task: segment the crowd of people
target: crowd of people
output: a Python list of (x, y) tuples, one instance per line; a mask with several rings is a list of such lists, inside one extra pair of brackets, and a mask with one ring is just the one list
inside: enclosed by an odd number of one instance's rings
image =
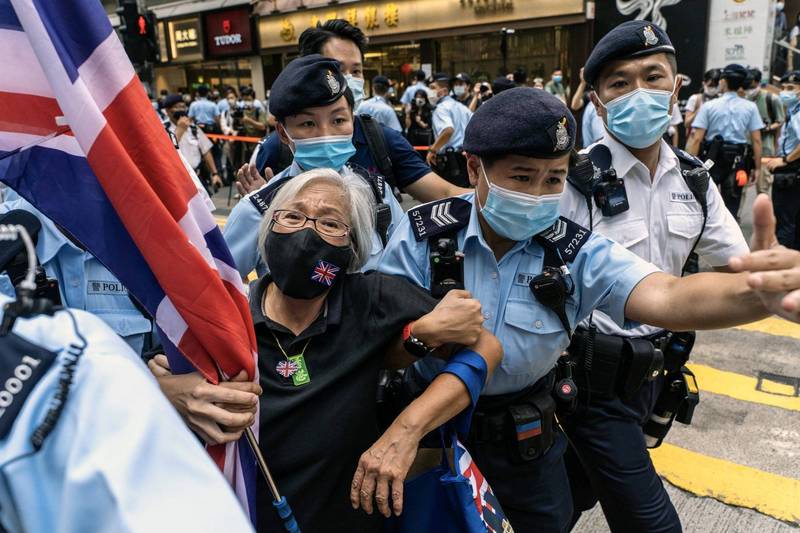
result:
[[(685, 383), (695, 379), (686, 365), (697, 329), (725, 328), (775, 315), (800, 323), (800, 259), (795, 222), (800, 205), (800, 101), (800, 72), (788, 73), (778, 99), (762, 88), (754, 72), (735, 64), (709, 73), (684, 120), (673, 118), (682, 81), (667, 32), (647, 21), (624, 22), (599, 40), (581, 73), (581, 86), (573, 97), (560, 69), (546, 82), (519, 71), (488, 84), (460, 74), (418, 72), (400, 97), (401, 116), (391, 106), (390, 79), (374, 77), (371, 98), (364, 98), (363, 63), (367, 45), (363, 33), (343, 20), (330, 20), (300, 35), (300, 54), (277, 76), (265, 107), (248, 87), (218, 95), (203, 86), (189, 103), (184, 95), (164, 95), (158, 107), (175, 147), (192, 170), (205, 166), (209, 188), (224, 183), (220, 171), (238, 162), (237, 183), (242, 196), (227, 220), (223, 235), (242, 280), (256, 273), (248, 294), (258, 353), (258, 379), (243, 373), (214, 386), (198, 372), (174, 374), (148, 316), (113, 275), (63, 229), (8, 190), (2, 209), (30, 212), (42, 223), (35, 250), (66, 306), (95, 313), (106, 323), (82, 313), (84, 360), (95, 362), (105, 352), (118, 352), (137, 382), (142, 380), (141, 356), (159, 385), (141, 384), (143, 414), (112, 401), (112, 414), (143, 422), (131, 443), (114, 438), (113, 461), (59, 461), (71, 490), (46, 492), (50, 512), (28, 515), (17, 501), (33, 492), (20, 482), (0, 488), (0, 521), (10, 531), (52, 531), (57, 516), (79, 516), (83, 496), (109, 502), (109, 512), (78, 530), (191, 531), (247, 530), (249, 526), (183, 426), (209, 447), (237, 441), (254, 426), (273, 478), (257, 480), (254, 529), (279, 532), (285, 525), (272, 504), (271, 483), (291, 502), (299, 528), (307, 532), (439, 531), (436, 520), (505, 532), (570, 532), (582, 514), (599, 502), (613, 532), (681, 531), (681, 520), (647, 454), (694, 405)], [(481, 479), (463, 505), (434, 505), (408, 477), (425, 448), (441, 449), (444, 440), (468, 451), (471, 461), (437, 467)], [(87, 395), (74, 395), (70, 418), (56, 426), (55, 441), (65, 447), (80, 436), (81, 455), (103, 445), (81, 421), (79, 409), (102, 418)], [(749, 247), (737, 223), (742, 171), (747, 182), (773, 173), (772, 200), (761, 194), (753, 204), (754, 231)], [(598, 137), (578, 152), (579, 126), (567, 104), (593, 112)], [(185, 499), (176, 516), (156, 525), (146, 509)], [(257, 145), (216, 143), (206, 137), (216, 133), (263, 137)], [(42, 392), (21, 413), (28, 427), (46, 410)], [(683, 123), (690, 131), (687, 151), (679, 150), (670, 129)], [(404, 213), (395, 188), (423, 203)], [(53, 320), (53, 335), (73, 324), (58, 313)], [(58, 387), (58, 372), (50, 370), (44, 382), (50, 391)], [(16, 276), (9, 276), (0, 290), (13, 298)], [(50, 456), (37, 455), (35, 473), (45, 469)], [(27, 446), (27, 434), (15, 438), (18, 448)], [(30, 476), (12, 467), (3, 475)], [(131, 472), (148, 455), (148, 468)], [(104, 389), (109, 398), (126, 393)], [(113, 423), (97, 425), (112, 434)], [(414, 146), (428, 147), (424, 158)]]

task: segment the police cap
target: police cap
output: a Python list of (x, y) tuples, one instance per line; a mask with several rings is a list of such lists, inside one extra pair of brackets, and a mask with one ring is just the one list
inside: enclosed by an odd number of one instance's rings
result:
[(496, 95), (502, 92), (516, 87), (516, 83), (512, 80), (509, 79), (504, 76), (502, 76), (495, 79), (492, 83), (492, 91), (494, 95)]
[(183, 102), (183, 98), (177, 94), (170, 94), (163, 99), (162, 106), (163, 109), (168, 109), (177, 104)]
[(466, 73), (461, 73), (457, 74), (454, 79), (454, 81), (460, 81), (469, 84), (471, 83), (471, 79), (469, 75)]
[(445, 82), (449, 83), (451, 79), (451, 77), (448, 73), (442, 72), (438, 72), (433, 74), (432, 79), (433, 82)]
[(389, 87), (390, 83), (389, 79), (385, 76), (381, 75), (378, 75), (372, 78), (372, 84), (375, 85), (375, 84), (382, 85)]
[(666, 53), (675, 54), (675, 49), (665, 31), (651, 22), (640, 20), (631, 20), (617, 26), (604, 36), (593, 49), (584, 67), (584, 79), (588, 84), (593, 85), (604, 66), (612, 61), (637, 57), (659, 53)]
[(720, 76), (723, 79), (739, 79), (743, 80), (747, 79), (748, 75), (748, 70), (743, 66), (739, 64), (730, 64), (722, 69)]
[(334, 103), (344, 95), (348, 87), (345, 77), (341, 71), (339, 62), (333, 59), (324, 57), (318, 54), (312, 54), (295, 59), (288, 64), (279, 75), (272, 86), (269, 103), (269, 112), (281, 121), (286, 117), (294, 115), (307, 108), (324, 106)]
[(790, 83), (794, 84), (796, 83), (800, 83), (800, 71), (796, 70), (788, 72), (782, 76), (780, 82), (783, 83)]
[(543, 90), (526, 87), (518, 87), (504, 91), (483, 103), (474, 114), (467, 126), (463, 148), (466, 152), (480, 156), (501, 156), (511, 154), (547, 159), (551, 159), (568, 154), (574, 145), (576, 126), (575, 119), (561, 100)]

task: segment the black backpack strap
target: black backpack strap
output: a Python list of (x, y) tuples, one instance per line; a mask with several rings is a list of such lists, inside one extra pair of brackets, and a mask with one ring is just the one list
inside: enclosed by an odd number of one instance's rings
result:
[(392, 220), (391, 208), (385, 203), (384, 199), (386, 188), (386, 182), (382, 176), (377, 174), (372, 173), (360, 166), (350, 163), (348, 165), (350, 169), (360, 176), (369, 184), (375, 198), (376, 206), (376, 229), (384, 247), (388, 241), (388, 230)]
[(469, 222), (472, 206), (469, 201), (456, 197), (451, 197), (423, 204), (410, 209), (407, 213), (416, 241), (421, 242), (450, 232), (457, 231), (466, 226)]
[(376, 163), (379, 172), (393, 188), (397, 185), (390, 156), (386, 143), (385, 136), (382, 126), (374, 118), (367, 114), (360, 114), (356, 118), (362, 126), (369, 150)]
[(700, 206), (703, 214), (703, 221), (700, 233), (694, 243), (681, 272), (682, 277), (688, 271), (691, 265), (696, 264), (697, 260), (695, 250), (701, 239), (708, 220), (708, 208), (707, 195), (710, 179), (710, 175), (708, 171), (700, 160), (684, 151), (673, 146), (670, 147), (678, 158), (682, 175), (689, 189)]

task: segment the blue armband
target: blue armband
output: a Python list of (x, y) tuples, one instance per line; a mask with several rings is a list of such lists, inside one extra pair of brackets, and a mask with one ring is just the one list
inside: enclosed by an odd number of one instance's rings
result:
[(487, 379), (488, 369), (486, 361), (477, 353), (469, 349), (463, 348), (450, 358), (440, 373), (449, 373), (454, 375), (462, 381), (470, 394), (471, 404), (452, 421), (457, 432), (463, 435), (468, 434), (473, 411)]

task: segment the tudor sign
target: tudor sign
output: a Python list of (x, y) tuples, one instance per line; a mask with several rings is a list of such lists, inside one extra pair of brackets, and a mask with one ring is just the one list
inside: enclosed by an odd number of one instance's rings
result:
[(243, 8), (210, 13), (205, 15), (206, 38), (206, 50), (208, 56), (217, 57), (252, 53), (255, 49), (249, 8)]

